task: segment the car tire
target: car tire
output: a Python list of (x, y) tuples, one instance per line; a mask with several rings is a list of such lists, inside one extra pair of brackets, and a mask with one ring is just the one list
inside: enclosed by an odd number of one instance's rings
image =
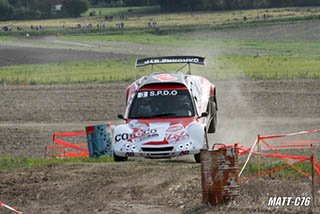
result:
[(215, 133), (216, 131), (217, 121), (217, 117), (216, 106), (215, 102), (211, 101), (209, 105), (210, 105), (209, 109), (210, 111), (210, 115), (211, 119), (208, 130), (208, 133)]
[(113, 158), (115, 162), (121, 162), (129, 160), (128, 159), (128, 157), (124, 157), (118, 156), (113, 152)]
[[(205, 131), (204, 139), (205, 141), (203, 150), (204, 149), (208, 149), (209, 148), (207, 134)], [(200, 163), (201, 161), (200, 157), (200, 153), (196, 154), (194, 154), (194, 158), (196, 162), (196, 163)]]

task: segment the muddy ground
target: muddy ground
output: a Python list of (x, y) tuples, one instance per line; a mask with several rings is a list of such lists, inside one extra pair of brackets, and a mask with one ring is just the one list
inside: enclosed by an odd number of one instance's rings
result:
[[(0, 171), (0, 201), (27, 213), (41, 214), (72, 213), (208, 213), (308, 213), (310, 208), (289, 206), (271, 207), (267, 206), (269, 196), (311, 196), (310, 182), (307, 178), (295, 179), (291, 178), (277, 179), (268, 175), (259, 180), (255, 179), (242, 183), (240, 201), (235, 204), (218, 207), (214, 207), (202, 204), (200, 165), (195, 163), (192, 157), (185, 156), (168, 160), (131, 159), (125, 163), (56, 164), (28, 169), (20, 169)], [(0, 156), (37, 157), (41, 158), (45, 156), (44, 147), (52, 144), (52, 133), (59, 132), (84, 131), (86, 126), (105, 123), (118, 124), (123, 122), (115, 117), (119, 113), (124, 113), (125, 105), (125, 89), (129, 82), (92, 84), (17, 86), (0, 85)], [(251, 81), (247, 80), (229, 81), (217, 81), (210, 79), (217, 86), (218, 98), (218, 126), (217, 133), (209, 136), (210, 145), (216, 143), (233, 144), (239, 142), (243, 145), (250, 146), (258, 135), (283, 134), (306, 130), (319, 129), (320, 119), (320, 87), (319, 80), (267, 80)], [(52, 63), (61, 60), (60, 54), (65, 53), (64, 57), (67, 61), (80, 60), (87, 57), (122, 57), (111, 53), (83, 52), (74, 49), (69, 52), (58, 50), (52, 55)], [(7, 65), (8, 60), (3, 54), (12, 50), (12, 58), (19, 50), (27, 52), (29, 47), (17, 46), (0, 46), (1, 53), (0, 65)], [(14, 64), (27, 63), (22, 60), (30, 59), (30, 63), (45, 53), (46, 49), (42, 47), (28, 57), (24, 54), (9, 63)], [(0, 213), (13, 213), (0, 206)], [(87, 139), (79, 137), (79, 142)], [(311, 138), (319, 139), (319, 135)], [(305, 155), (312, 153), (308, 150)]]

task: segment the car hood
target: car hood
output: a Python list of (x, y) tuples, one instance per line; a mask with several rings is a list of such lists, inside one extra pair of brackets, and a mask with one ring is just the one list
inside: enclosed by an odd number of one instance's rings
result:
[(197, 117), (185, 117), (183, 118), (168, 118), (136, 119), (132, 119), (127, 121), (127, 125), (132, 131), (132, 136), (127, 140), (136, 143), (140, 143), (144, 145), (160, 145), (174, 143), (180, 141), (184, 139), (189, 138), (188, 129), (193, 124), (197, 121)]

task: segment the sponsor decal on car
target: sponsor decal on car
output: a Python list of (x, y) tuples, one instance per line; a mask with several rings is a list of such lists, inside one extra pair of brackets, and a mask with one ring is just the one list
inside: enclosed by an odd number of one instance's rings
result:
[(166, 133), (166, 140), (170, 143), (175, 143), (179, 141), (184, 140), (188, 138), (189, 138), (189, 134), (185, 131), (183, 124), (180, 123), (180, 124), (171, 125), (171, 126), (167, 128)]
[(157, 90), (155, 91), (148, 91), (138, 92), (137, 97), (138, 98), (152, 97), (157, 96), (174, 96), (178, 95), (178, 91), (176, 90)]
[(135, 129), (133, 128), (137, 129), (142, 130), (147, 130), (149, 127), (145, 124), (141, 123), (140, 124), (138, 120), (131, 120), (128, 124), (130, 128)]
[(148, 65), (149, 64), (154, 64), (171, 63), (199, 63), (199, 58), (161, 58), (157, 59), (151, 59), (144, 61), (144, 64)]
[(184, 127), (182, 123), (171, 125), (167, 123), (155, 123), (150, 126), (138, 122), (138, 120), (134, 120), (129, 122), (130, 126), (128, 126), (132, 128), (132, 133), (127, 132), (115, 135), (115, 143), (122, 141), (127, 141), (133, 143), (145, 143), (149, 141), (158, 141), (160, 142), (165, 141), (169, 143), (175, 143), (191, 138), (187, 132)]
[(185, 128), (183, 126), (180, 122), (180, 124), (176, 124), (169, 127), (166, 131), (169, 132), (176, 132), (181, 130)]
[(168, 74), (164, 73), (166, 74), (159, 74), (152, 77), (159, 80), (162, 82), (167, 82), (177, 80), (178, 78), (169, 74)]
[(115, 142), (124, 141), (131, 141), (135, 140), (140, 141), (144, 140), (148, 138), (155, 137), (159, 136), (156, 129), (141, 130), (141, 129), (131, 134), (132, 133), (127, 133), (117, 134), (115, 137)]
[(135, 143), (137, 143), (147, 140), (151, 140), (151, 139), (159, 136), (159, 134), (157, 133), (151, 133), (153, 134), (138, 136), (140, 137), (134, 137), (131, 139), (130, 140)]
[(189, 134), (184, 131), (177, 133), (171, 133), (166, 135), (166, 140), (170, 143), (175, 143), (189, 138)]

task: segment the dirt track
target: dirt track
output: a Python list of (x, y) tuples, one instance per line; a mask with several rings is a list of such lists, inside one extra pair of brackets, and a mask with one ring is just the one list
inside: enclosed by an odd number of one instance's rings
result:
[[(241, 186), (242, 196), (249, 195), (239, 205), (229, 207), (227, 212), (222, 209), (205, 206), (201, 204), (201, 188), (199, 164), (195, 164), (192, 157), (183, 157), (170, 160), (154, 160), (134, 159), (126, 163), (52, 165), (43, 167), (5, 171), (0, 172), (0, 199), (28, 213), (164, 213), (203, 213), (208, 212), (235, 213), (243, 212), (262, 213), (270, 212), (275, 209), (258, 204), (266, 204), (268, 199), (266, 194), (252, 192), (252, 188), (258, 188), (259, 184), (253, 180)], [(24, 88), (1, 88), (1, 92), (0, 155), (6, 155), (44, 157), (44, 147), (52, 144), (52, 132), (83, 131), (85, 126), (109, 122), (113, 124), (122, 123), (116, 119), (116, 114), (124, 112), (124, 90), (128, 83), (123, 82), (100, 85), (65, 85), (43, 86), (28, 86)], [(219, 81), (215, 83), (218, 90), (219, 118), (217, 134), (210, 136), (210, 144), (217, 142), (231, 144), (239, 141), (245, 145), (251, 145), (257, 134), (279, 134), (319, 128), (320, 120), (320, 96), (318, 92), (320, 88), (318, 81), (308, 80), (292, 80), (282, 81), (271, 80), (267, 81)], [(267, 179), (266, 190), (276, 195), (281, 191), (291, 195), (310, 194), (309, 182), (301, 180), (298, 187), (293, 181), (291, 189), (285, 191), (286, 184), (277, 183), (279, 189), (270, 191), (267, 187), (272, 181)]]
[[(192, 157), (181, 157), (170, 160), (156, 160), (134, 159), (124, 163), (78, 164), (52, 165), (27, 169), (0, 171), (0, 200), (5, 203), (27, 213), (41, 214), (68, 213), (160, 213), (272, 213), (278, 211), (282, 213), (301, 213), (309, 211), (304, 207), (267, 207), (268, 195), (279, 196), (310, 196), (310, 183), (306, 178), (298, 181), (276, 180), (269, 176), (259, 181), (253, 180), (241, 184), (241, 199), (238, 204), (213, 208), (201, 203), (200, 165), (194, 162)], [(43, 157), (45, 145), (51, 145), (53, 132), (83, 131), (85, 126), (106, 123), (117, 124), (123, 122), (116, 119), (116, 114), (124, 112), (124, 101), (126, 82), (122, 83), (75, 85), (27, 86), (20, 88), (13, 86), (0, 86), (0, 155), (10, 155), (26, 157)], [(211, 79), (218, 89), (218, 129), (216, 134), (209, 137), (211, 146), (214, 142), (229, 144), (238, 142), (247, 146), (251, 145), (258, 134), (266, 135), (287, 133), (320, 128), (320, 85), (318, 80), (217, 81)], [(0, 213), (13, 213), (0, 206)], [(82, 54), (69, 59), (81, 60)], [(96, 57), (95, 53), (88, 53), (88, 57)], [(11, 47), (17, 51), (22, 47)], [(79, 53), (73, 49), (72, 55)]]
[[(65, 85), (43, 86), (27, 86), (23, 88), (0, 88), (1, 99), (0, 112), (2, 112), (0, 119), (0, 155), (15, 155), (22, 156), (43, 157), (44, 146), (52, 144), (52, 137), (53, 132), (83, 131), (86, 126), (109, 122), (113, 124), (118, 124), (122, 122), (115, 117), (119, 113), (123, 113), (125, 109), (125, 89), (128, 84), (127, 82), (96, 85)], [(246, 145), (251, 145), (258, 133), (263, 135), (295, 132), (307, 129), (318, 129), (320, 110), (320, 96), (318, 92), (320, 88), (317, 80), (269, 80), (267, 81), (214, 81), (218, 91), (218, 102), (219, 110), (218, 119), (219, 123), (217, 134), (210, 136), (211, 142), (230, 144), (240, 142)]]
[(16, 65), (23, 64), (42, 64), (53, 63), (74, 61), (89, 60), (93, 60), (124, 57), (127, 55), (122, 54), (106, 53), (102, 52), (84, 51), (75, 50), (67, 49), (57, 49), (53, 48), (47, 49), (48, 48), (24, 47), (0, 46), (0, 66)]

